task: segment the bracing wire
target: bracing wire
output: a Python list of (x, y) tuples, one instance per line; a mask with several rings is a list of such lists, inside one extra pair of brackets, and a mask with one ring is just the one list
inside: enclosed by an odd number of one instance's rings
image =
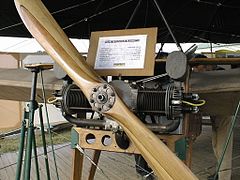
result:
[[(131, 168), (134, 168), (135, 170), (136, 167), (143, 171), (143, 172), (147, 174), (144, 176), (148, 177), (151, 176), (156, 177), (156, 176), (153, 172), (152, 170), (151, 172), (145, 169), (141, 166), (137, 164), (133, 165), (135, 166), (128, 164), (130, 163), (126, 163), (122, 161), (117, 160), (119, 161), (117, 162), (123, 165), (127, 166)], [(108, 157), (113, 160), (115, 159), (110, 157)]]
[(101, 175), (105, 175), (104, 176), (107, 180), (111, 180), (110, 179), (101, 168), (97, 165), (85, 151), (77, 144), (76, 147), (77, 150), (79, 150), (79, 152), (83, 154), (86, 158), (86, 159), (90, 161), (91, 164), (95, 166), (97, 170), (98, 170), (103, 174)]
[(126, 24), (125, 29), (128, 29), (130, 25), (132, 22), (132, 21), (136, 14), (141, 4), (142, 0), (139, 0), (131, 16), (128, 21), (127, 26)]
[[(97, 0), (89, 0), (89, 1), (82, 3), (76, 4), (72, 6), (70, 6), (66, 8), (55, 11), (51, 13), (53, 15), (61, 13), (67, 11), (74, 9), (81, 6), (86, 5), (92, 2), (94, 2)], [(21, 22), (11, 25), (1, 28), (0, 27), (0, 31), (1, 31), (15, 27), (22, 25), (23, 25), (23, 22)], [(3, 50), (4, 51), (5, 51), (13, 47), (15, 47), (25, 42), (30, 40), (31, 39), (27, 39), (25, 40), (24, 40), (8, 47)], [(20, 47), (26, 46), (24, 45)], [(31, 41), (30, 43), (32, 43)]]
[[(67, 7), (53, 12), (50, 14), (54, 15), (57, 14), (70, 10), (74, 9), (81, 6), (86, 5), (92, 2), (94, 2), (97, 0), (89, 0), (89, 1), (82, 3), (76, 4), (72, 6)], [(22, 25), (23, 25), (23, 22), (20, 22), (7, 26), (0, 28), (0, 32), (1, 31), (15, 27)]]
[(172, 38), (179, 50), (180, 51), (184, 52), (183, 51), (182, 48), (180, 44), (177, 40), (174, 34), (173, 35), (173, 30), (172, 32), (171, 28), (168, 23), (159, 5), (157, 1), (155, 0), (153, 0), (154, 3), (158, 11), (161, 16), (163, 21), (164, 21), (165, 25), (167, 28)]
[(238, 6), (227, 5), (219, 2), (214, 2), (203, 0), (193, 0), (191, 1), (204, 4), (213, 5), (211, 6), (216, 6), (220, 7), (218, 6), (229, 8), (236, 9), (240, 9), (240, 7)]
[(14, 24), (0, 28), (0, 32), (1, 31), (15, 27), (19, 26), (23, 24), (23, 22), (19, 22), (19, 23)]
[(53, 144), (53, 140), (52, 135), (50, 128), (51, 128), (50, 126), (50, 122), (48, 112), (46, 100), (46, 98), (44, 84), (42, 70), (40, 70), (41, 84), (42, 88), (42, 92), (44, 105), (46, 116), (47, 124), (50, 142), (51, 145), (53, 158), (55, 167), (56, 176), (58, 180), (59, 180), (59, 175), (57, 167), (55, 152)]
[(9, 50), (9, 49), (17, 46), (24, 43), (25, 42), (29, 41), (31, 39), (25, 39), (21, 41), (10, 46), (5, 48), (5, 49), (2, 50), (4, 51)]
[(82, 3), (77, 4), (72, 6), (70, 6), (66, 8), (55, 11), (51, 13), (52, 15), (59, 14), (59, 13), (74, 9), (81, 6), (86, 5), (92, 2), (95, 2), (97, 0), (89, 0), (89, 1)]
[[(188, 27), (181, 26), (177, 25), (172, 25), (172, 27), (179, 28), (179, 29), (183, 29), (191, 31), (197, 31), (205, 33), (210, 33), (218, 35), (223, 35), (239, 38), (240, 36), (239, 34), (228, 33), (220, 32), (219, 32), (201, 29), (200, 28)], [(208, 42), (210, 41), (208, 40), (207, 40)]]
[[(134, 169), (137, 167), (141, 170), (147, 174), (142, 177), (146, 178), (150, 176), (156, 177), (155, 174), (153, 174), (152, 170), (151, 172), (145, 169), (139, 165), (138, 164), (132, 165), (131, 165), (128, 163), (121, 161), (118, 160), (117, 163), (119, 163), (123, 165), (127, 166)], [(63, 148), (65, 148), (71, 145), (72, 144), (68, 143), (66, 144), (55, 148), (55, 151), (57, 151)], [(12, 163), (0, 168), (0, 171), (7, 168), (11, 167), (17, 164), (17, 162), (13, 162), (15, 163)], [(56, 134), (58, 136), (62, 137), (63, 139), (70, 140), (70, 139), (62, 135), (51, 130), (51, 133)], [(44, 156), (44, 153), (40, 153), (36, 156), (38, 157)], [(62, 156), (59, 156), (56, 152), (56, 155), (64, 161), (61, 157)], [(51, 148), (50, 150), (49, 148), (48, 153), (52, 152)], [(115, 159), (109, 156), (110, 159), (114, 160)], [(32, 160), (33, 159), (36, 157), (34, 156), (32, 156)], [(106, 174), (104, 173), (105, 178), (107, 176), (105, 176)], [(102, 168), (101, 171), (103, 171)]]
[[(82, 22), (86, 21), (95, 17), (99, 15), (101, 15), (105, 13), (113, 10), (120, 7), (133, 1), (135, 0), (129, 0), (129, 1), (119, 4), (110, 8), (104, 10), (100, 12), (94, 14), (88, 17), (82, 19), (63, 28), (64, 29), (62, 30), (67, 29), (76, 25)], [(77, 4), (63, 9), (55, 11), (50, 14), (54, 15), (57, 14), (74, 9), (81, 6), (86, 5), (92, 2), (94, 2), (97, 0), (90, 0), (84, 3)], [(18, 23), (8, 26), (1, 28), (0, 27), (0, 31), (14, 27), (18, 26), (23, 24), (23, 22), (19, 22), (21, 23)], [(23, 41), (12, 46), (5, 49), (5, 50), (16, 46), (20, 44), (21, 44), (27, 40), (23, 40)]]
[[(0, 171), (4, 169), (8, 168), (17, 164), (17, 162), (13, 162), (15, 163), (12, 163), (0, 168)], [(59, 150), (66, 147), (72, 145), (69, 143), (60, 147), (55, 148), (55, 150)], [(40, 156), (44, 156), (44, 153), (40, 153), (36, 156), (40, 157)], [(52, 152), (52, 150), (48, 150), (48, 154), (50, 152)], [(36, 157), (34, 156), (32, 156), (32, 160), (33, 159)]]
[(81, 19), (76, 22), (73, 23), (62, 28), (64, 30), (79, 24), (83, 22), (87, 21), (93, 18), (103, 14), (107, 12), (109, 12), (125, 5), (130, 3), (131, 2), (135, 0), (130, 0), (125, 2), (124, 2), (115, 6), (109, 8), (99, 12), (91, 15), (87, 17)]
[[(236, 38), (239, 38), (240, 36), (239, 34), (227, 33), (211, 31), (204, 30), (192, 28), (190, 27), (183, 27), (174, 25), (171, 27), (174, 27), (186, 29), (193, 30), (193, 31), (208, 32), (212, 34), (226, 35), (229, 36)], [(84, 3), (76, 4), (72, 6), (52, 12), (51, 14), (57, 14), (63, 12), (68, 11), (81, 6), (86, 5), (90, 3), (97, 1), (95, 0), (90, 0)], [(197, 0), (191, 0), (194, 2), (203, 3), (216, 6), (220, 6), (228, 8), (240, 8), (240, 7), (239, 7), (228, 5), (210, 2), (211, 1)], [(14, 24), (0, 28), (0, 32), (1, 31), (12, 28), (22, 25), (24, 24), (21, 22)], [(209, 42), (209, 40), (207, 40), (201, 37), (195, 36), (192, 37), (203, 41)], [(86, 17), (88, 18), (84, 18), (75, 24), (77, 24), (78, 24), (86, 20), (93, 18), (93, 17)], [(95, 15), (94, 16), (94, 17), (100, 15), (104, 12), (100, 12)], [(75, 25), (74, 23), (74, 25), (70, 26), (71, 27)], [(69, 28), (68, 27), (64, 27), (67, 28)], [(127, 1), (126, 3), (128, 3)]]

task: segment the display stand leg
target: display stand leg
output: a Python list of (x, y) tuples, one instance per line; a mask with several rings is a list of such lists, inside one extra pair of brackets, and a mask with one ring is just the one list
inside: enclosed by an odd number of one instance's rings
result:
[(16, 177), (15, 179), (18, 180), (20, 180), (21, 177), (22, 163), (24, 148), (25, 138), (26, 126), (26, 122), (25, 118), (26, 114), (26, 111), (24, 111), (23, 116), (21, 128), (20, 142), (19, 147), (18, 158), (17, 162)]
[(82, 153), (80, 153), (78, 149), (73, 149), (73, 173), (72, 173), (73, 175), (72, 180), (81, 180), (82, 178), (83, 167), (83, 163), (84, 157)]
[[(28, 113), (25, 109), (24, 112), (24, 116), (22, 121), (21, 132), (20, 142), (19, 149), (18, 162), (17, 160), (16, 180), (20, 180), (21, 178), (21, 173), (23, 164), (22, 162), (25, 143), (26, 140), (25, 157), (24, 161), (23, 178), (25, 180), (30, 180), (31, 171), (32, 151), (33, 149), (35, 162), (36, 172), (36, 179), (38, 180), (40, 179), (39, 168), (37, 150), (35, 134), (34, 129), (34, 116), (35, 112), (39, 107), (39, 106), (36, 100), (37, 81), (38, 73), (43, 70), (46, 69), (51, 69), (53, 65), (35, 64), (37, 65), (31, 64), (30, 65), (26, 65), (25, 67), (31, 69), (32, 75), (32, 81), (31, 94), (29, 104), (29, 111)], [(41, 136), (42, 136), (44, 152), (46, 165), (47, 173), (47, 179), (50, 180), (50, 173), (47, 158), (46, 160), (47, 154), (45, 136), (44, 131), (41, 131)], [(42, 111), (40, 107), (39, 113), (40, 117), (40, 121), (42, 129), (43, 129), (43, 124)], [(28, 127), (26, 130), (26, 120), (28, 120)], [(27, 132), (27, 135), (24, 134)]]

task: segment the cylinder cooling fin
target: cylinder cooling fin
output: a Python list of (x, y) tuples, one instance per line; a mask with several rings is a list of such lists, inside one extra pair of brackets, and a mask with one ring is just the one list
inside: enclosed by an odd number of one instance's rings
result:
[(161, 113), (161, 114), (165, 113), (165, 103), (166, 92), (164, 91), (159, 91), (153, 90), (155, 91), (147, 90), (140, 90), (138, 91), (137, 102), (137, 111), (140, 112), (146, 112), (157, 113)]
[(140, 90), (138, 91), (137, 102), (137, 111), (139, 112), (154, 113), (165, 115), (167, 116), (167, 118), (172, 120), (178, 118), (182, 117), (182, 113), (181, 102), (183, 95), (181, 88), (177, 88), (177, 87), (173, 85), (169, 85), (166, 90)]
[(79, 87), (74, 84), (71, 84), (64, 86), (61, 93), (62, 98), (61, 105), (62, 111), (66, 114), (76, 114), (84, 111), (91, 110), (91, 107), (87, 99), (83, 93), (79, 88)]

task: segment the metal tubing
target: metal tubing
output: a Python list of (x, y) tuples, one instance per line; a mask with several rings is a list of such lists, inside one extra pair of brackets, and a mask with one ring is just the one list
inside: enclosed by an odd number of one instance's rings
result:
[(44, 105), (45, 109), (46, 117), (48, 128), (49, 137), (52, 150), (52, 152), (54, 163), (56, 175), (56, 179), (58, 180), (60, 179), (59, 176), (57, 165), (55, 151), (54, 149), (52, 136), (50, 124), (48, 112), (47, 108), (46, 99), (45, 90), (44, 86), (43, 75), (42, 70), (40, 70), (41, 83), (42, 87), (42, 92)]
[(24, 168), (24, 180), (28, 180), (30, 179), (31, 163), (32, 149), (32, 145), (33, 139), (32, 141), (33, 136), (34, 126), (34, 115), (36, 108), (36, 103), (35, 99), (36, 95), (36, 89), (37, 79), (38, 71), (36, 70), (37, 71), (32, 70), (33, 73), (32, 84), (31, 94), (29, 106), (29, 119), (28, 126), (27, 141), (26, 154)]
[(43, 145), (44, 155), (46, 169), (47, 175), (47, 180), (50, 180), (50, 172), (49, 167), (48, 156), (46, 142), (44, 129), (43, 120), (42, 109), (42, 105), (40, 105), (39, 108), (39, 117), (40, 121), (41, 133)]
[(40, 180), (39, 169), (38, 158), (37, 149), (36, 142), (35, 133), (33, 130), (33, 139), (32, 137), (33, 143), (32, 141), (33, 145), (32, 143), (33, 147), (34, 155), (35, 162), (36, 172), (36, 179), (39, 180)]
[(105, 127), (106, 123), (105, 121), (97, 120), (86, 119), (76, 118), (71, 115), (66, 114), (68, 115), (63, 115), (65, 119), (69, 121), (71, 123), (76, 125), (80, 127), (92, 126), (101, 127)]
[[(64, 118), (69, 121), (69, 122), (78, 126), (79, 127), (93, 126), (100, 127), (105, 127), (107, 122), (98, 120), (84, 119), (76, 118), (71, 115), (64, 115)], [(179, 127), (180, 121), (179, 119), (175, 120), (171, 120), (169, 124), (164, 125), (160, 124), (150, 124), (146, 125), (148, 129), (149, 129), (154, 132), (164, 133), (169, 132), (171, 132), (175, 130)]]
[(33, 124), (32, 119), (33, 121), (34, 112), (30, 111), (29, 114), (29, 118), (27, 134), (27, 141), (25, 153), (24, 170), (24, 172), (23, 176), (25, 180), (29, 180), (30, 178), (31, 159), (32, 151), (32, 137), (33, 127), (34, 129)]
[(26, 130), (26, 121), (25, 119), (26, 111), (24, 110), (22, 122), (21, 129), (20, 139), (19, 150), (17, 163), (16, 176), (15, 180), (20, 180), (21, 176), (22, 164), (22, 162), (24, 147), (25, 134)]
[(159, 124), (150, 124), (146, 125), (148, 129), (149, 129), (154, 132), (165, 133), (172, 132), (174, 131), (179, 127), (180, 121), (179, 119), (175, 120), (171, 120), (171, 122), (170, 123), (165, 125)]
[(31, 94), (30, 101), (33, 100), (35, 101), (36, 96), (36, 92), (37, 80), (39, 70), (37, 68), (33, 68), (35, 69), (32, 69), (33, 76), (32, 77), (32, 83)]

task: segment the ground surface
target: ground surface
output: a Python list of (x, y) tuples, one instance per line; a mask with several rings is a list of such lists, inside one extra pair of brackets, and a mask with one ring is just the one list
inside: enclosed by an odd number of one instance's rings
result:
[[(142, 178), (136, 174), (135, 170), (135, 166), (134, 157), (129, 155), (105, 152), (103, 152), (101, 156), (99, 166), (104, 172), (104, 174), (99, 171), (97, 171), (95, 178), (97, 180), (113, 179), (116, 180), (138, 180)], [(204, 126), (203, 131), (201, 135), (194, 144), (193, 151), (193, 157), (192, 170), (200, 179), (204, 180), (210, 174), (214, 173), (215, 163), (216, 162), (211, 146), (211, 126)], [(69, 142), (64, 144), (58, 145), (55, 146), (56, 150), (56, 155), (60, 180), (66, 180), (71, 179), (72, 165), (72, 153)], [(0, 156), (0, 180), (11, 180), (15, 179), (17, 155), (16, 151), (11, 153), (5, 153)], [(240, 179), (240, 141), (239, 143), (240, 136), (239, 127), (235, 132), (234, 138), (233, 167), (233, 175), (232, 179), (236, 180)], [(39, 159), (41, 180), (46, 179), (46, 174), (44, 166), (44, 158), (42, 154), (42, 150), (38, 149)], [(53, 159), (50, 154), (49, 156), (52, 180), (56, 180), (56, 175), (53, 163)], [(88, 171), (87, 169), (91, 163), (87, 160), (85, 160), (85, 167), (83, 180), (85, 180)], [(33, 164), (31, 179), (36, 179), (35, 174), (35, 169)], [(91, 150), (86, 152), (91, 155)]]

